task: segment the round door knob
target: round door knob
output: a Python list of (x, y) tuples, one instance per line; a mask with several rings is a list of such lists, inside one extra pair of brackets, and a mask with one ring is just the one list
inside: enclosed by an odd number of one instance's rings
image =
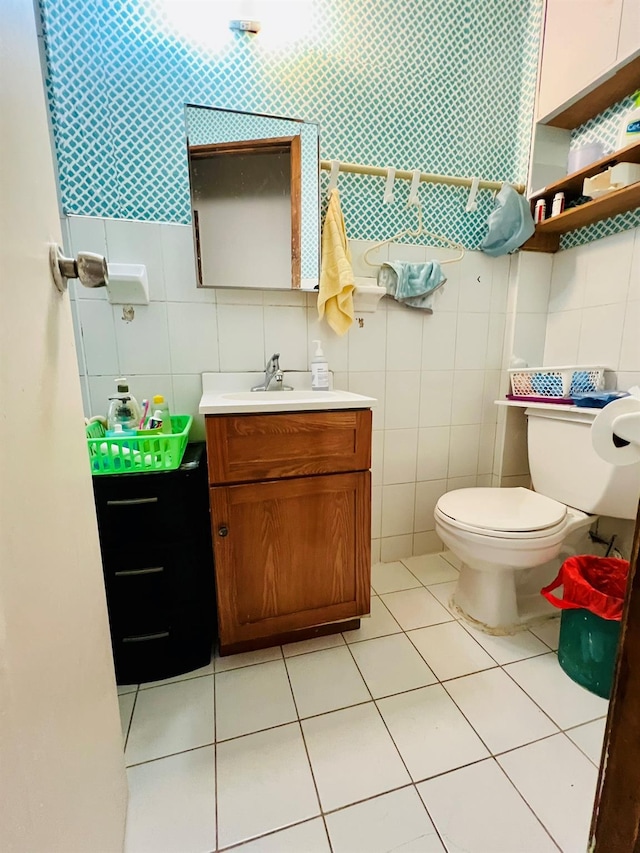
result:
[(221, 537), (226, 537), (228, 534), (228, 528), (225, 526), (221, 526), (218, 530), (218, 535)]

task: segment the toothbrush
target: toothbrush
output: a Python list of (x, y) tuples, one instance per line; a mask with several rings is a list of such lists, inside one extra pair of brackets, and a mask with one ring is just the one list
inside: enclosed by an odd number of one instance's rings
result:
[(142, 416), (139, 425), (138, 429), (142, 430), (144, 428), (144, 424), (148, 413), (149, 407), (149, 400), (145, 398), (142, 402), (143, 408)]

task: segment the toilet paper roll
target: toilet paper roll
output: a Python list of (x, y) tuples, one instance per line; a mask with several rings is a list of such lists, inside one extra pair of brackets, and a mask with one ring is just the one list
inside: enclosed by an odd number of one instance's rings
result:
[(640, 400), (634, 397), (626, 397), (608, 404), (594, 419), (591, 429), (592, 444), (596, 452), (603, 460), (617, 466), (631, 465), (640, 462), (640, 443), (628, 443), (615, 434), (614, 421), (621, 415), (631, 413), (640, 413)]

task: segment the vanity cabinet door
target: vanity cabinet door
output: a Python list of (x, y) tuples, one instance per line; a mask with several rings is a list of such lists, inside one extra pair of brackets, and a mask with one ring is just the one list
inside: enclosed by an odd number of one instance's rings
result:
[(360, 616), (369, 612), (370, 558), (370, 473), (360, 472), (237, 485), (212, 487), (210, 493), (217, 585), (220, 642), (222, 653), (234, 651), (234, 644)]

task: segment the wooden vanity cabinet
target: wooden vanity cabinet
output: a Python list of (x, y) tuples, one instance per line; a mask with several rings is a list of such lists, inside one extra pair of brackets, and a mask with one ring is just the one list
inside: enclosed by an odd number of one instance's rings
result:
[(370, 479), (371, 411), (362, 409), (303, 413), (206, 416), (212, 526), (216, 571), (220, 650), (222, 654), (291, 641), (331, 631), (331, 624), (356, 619), (370, 610)]

